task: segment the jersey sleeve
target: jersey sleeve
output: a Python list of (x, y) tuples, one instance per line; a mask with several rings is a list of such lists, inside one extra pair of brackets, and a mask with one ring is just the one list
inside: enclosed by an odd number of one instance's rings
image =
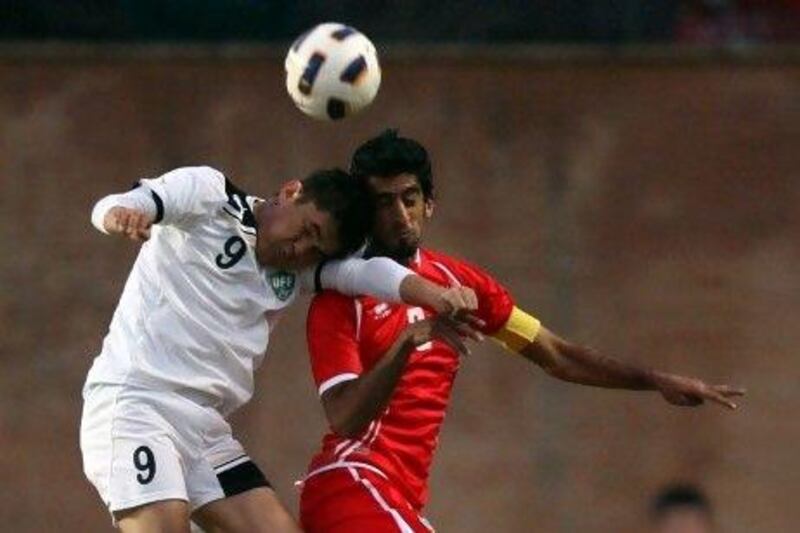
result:
[(360, 357), (357, 335), (357, 326), (356, 308), (354, 300), (331, 291), (325, 291), (315, 296), (310, 305), (307, 320), (307, 340), (312, 372), (318, 391), (320, 395), (336, 385), (359, 377), (363, 370)]
[(152, 220), (157, 221), (158, 211), (154, 193), (151, 193), (139, 187), (126, 193), (109, 195), (103, 198), (96, 203), (92, 211), (91, 219), (92, 223), (102, 233), (109, 234), (105, 227), (105, 217), (110, 209), (114, 207), (121, 207), (138, 210), (148, 215)]
[(481, 331), (488, 335), (494, 335), (506, 324), (514, 308), (514, 302), (508, 290), (485, 271), (476, 266), (464, 261), (447, 258), (438, 257), (433, 260), (455, 277), (462, 285), (472, 288), (478, 297), (478, 309), (476, 315), (487, 324)]
[(315, 268), (306, 270), (300, 275), (302, 289), (305, 293), (313, 290), (317, 292), (327, 289), (335, 290), (347, 296), (369, 295), (379, 300), (394, 303), (401, 303), (400, 288), (401, 283), (405, 277), (414, 274), (411, 270), (388, 258), (380, 257), (365, 259), (358, 257), (350, 257), (342, 259), (336, 259), (323, 262)]
[(173, 225), (180, 225), (212, 211), (219, 202), (227, 199), (225, 188), (225, 178), (222, 173), (210, 167), (204, 166), (184, 167), (173, 170), (153, 179), (141, 179), (138, 184), (151, 192), (156, 209), (155, 222)]

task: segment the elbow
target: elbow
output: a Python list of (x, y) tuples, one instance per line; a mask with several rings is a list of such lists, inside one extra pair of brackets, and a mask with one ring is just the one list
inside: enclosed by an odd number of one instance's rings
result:
[(363, 416), (359, 416), (357, 412), (348, 406), (336, 393), (342, 391), (334, 391), (333, 397), (323, 399), (326, 417), (330, 428), (337, 436), (350, 439), (361, 435), (368, 425), (370, 420), (365, 421)]
[(115, 200), (118, 195), (110, 195), (98, 201), (93, 208), (90, 219), (93, 226), (102, 233), (108, 234), (108, 231), (105, 227), (105, 218), (107, 214), (115, 205)]
[(338, 436), (350, 439), (357, 437), (362, 434), (370, 423), (369, 415), (365, 412), (361, 412), (353, 394), (353, 388), (357, 382), (357, 380), (338, 385), (324, 394), (322, 398), (323, 407), (331, 430)]
[(339, 416), (341, 417), (331, 417), (329, 421), (331, 429), (337, 436), (350, 439), (356, 438), (364, 432), (368, 424), (355, 420), (351, 417)]

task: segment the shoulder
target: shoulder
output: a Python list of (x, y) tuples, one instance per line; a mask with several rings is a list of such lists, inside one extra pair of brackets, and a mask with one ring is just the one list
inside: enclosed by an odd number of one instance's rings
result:
[(326, 308), (337, 309), (352, 308), (354, 304), (354, 298), (342, 294), (333, 290), (323, 290), (315, 295), (312, 299), (311, 305), (317, 308)]
[(423, 262), (432, 262), (444, 264), (453, 264), (460, 261), (453, 257), (438, 251), (426, 248), (422, 248), (418, 251), (420, 252), (420, 257)]
[(355, 299), (332, 290), (325, 290), (318, 293), (313, 297), (309, 307), (308, 318), (310, 324), (322, 319), (327, 320), (333, 319), (340, 320), (353, 318), (355, 310)]
[(226, 189), (226, 185), (228, 181), (224, 173), (217, 169), (210, 166), (190, 166), (177, 169), (190, 179), (200, 182), (206, 186), (213, 188), (216, 192), (225, 193)]
[(183, 166), (175, 168), (164, 173), (159, 177), (164, 178), (181, 178), (193, 180), (205, 180), (215, 182), (220, 182), (224, 183), (225, 179), (224, 173), (213, 167), (205, 165), (200, 165), (196, 166)]
[(226, 189), (226, 178), (222, 172), (209, 166), (187, 166), (173, 169), (154, 178), (139, 180), (139, 184), (143, 185), (160, 196), (178, 201), (188, 201), (192, 199), (207, 200), (218, 200), (227, 198)]
[(474, 287), (477, 285), (482, 285), (487, 283), (492, 284), (498, 283), (495, 277), (485, 269), (469, 261), (439, 252), (430, 250), (423, 250), (423, 260), (438, 270), (444, 272), (448, 277), (455, 278), (465, 285)]
[(450, 275), (455, 275), (460, 272), (465, 271), (474, 271), (479, 269), (476, 266), (465, 260), (437, 251), (426, 249), (421, 250), (421, 258), (423, 262), (431, 265), (440, 270), (444, 270)]

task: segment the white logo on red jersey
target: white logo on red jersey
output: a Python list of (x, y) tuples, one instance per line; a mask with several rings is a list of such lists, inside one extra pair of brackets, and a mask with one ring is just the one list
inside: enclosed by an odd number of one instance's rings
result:
[(391, 306), (386, 303), (378, 303), (372, 310), (373, 317), (378, 320), (386, 318), (391, 312)]

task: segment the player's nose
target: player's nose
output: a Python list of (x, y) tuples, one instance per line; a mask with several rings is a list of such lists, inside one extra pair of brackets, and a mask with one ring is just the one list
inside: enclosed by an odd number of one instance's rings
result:
[(405, 227), (409, 226), (411, 221), (410, 216), (409, 210), (399, 198), (394, 205), (394, 213), (396, 220), (400, 223)]

